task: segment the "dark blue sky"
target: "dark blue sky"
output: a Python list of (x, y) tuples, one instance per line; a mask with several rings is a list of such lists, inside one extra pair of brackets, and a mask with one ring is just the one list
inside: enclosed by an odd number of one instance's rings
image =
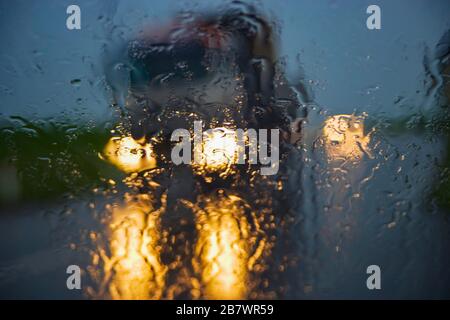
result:
[[(438, 40), (450, 27), (450, 2), (445, 0), (351, 1), (326, 0), (322, 1), (252, 1), (276, 22), (280, 36), (280, 55), (287, 63), (286, 71), (292, 83), (301, 76), (310, 84), (317, 103), (332, 113), (367, 112), (372, 115), (383, 115), (396, 116), (415, 111), (427, 102), (423, 83), (426, 77), (423, 62), (428, 47), (431, 56)], [(6, 1), (0, 1), (0, 31), (3, 44), (0, 48), (0, 105), (2, 116), (21, 115), (37, 118), (55, 116), (63, 114), (84, 121), (105, 119), (110, 113), (104, 83), (102, 48), (114, 48), (115, 44), (130, 38), (144, 25), (162, 22), (181, 9), (201, 10), (203, 1), (192, 2), (135, 0), (131, 1)], [(78, 31), (68, 31), (65, 26), (66, 8), (69, 4), (79, 4), (82, 12), (82, 29)], [(381, 8), (382, 30), (370, 31), (366, 28), (366, 9), (369, 4), (378, 4)], [(208, 7), (213, 8), (230, 1), (208, 1)], [(73, 79), (81, 79), (81, 83), (75, 87), (69, 83)], [(403, 97), (402, 104), (393, 104), (399, 97)]]

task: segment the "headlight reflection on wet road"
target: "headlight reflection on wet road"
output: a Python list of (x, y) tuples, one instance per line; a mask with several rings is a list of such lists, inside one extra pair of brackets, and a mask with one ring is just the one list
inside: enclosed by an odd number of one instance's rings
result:
[(104, 272), (108, 294), (114, 299), (157, 299), (161, 298), (165, 278), (166, 267), (160, 262), (160, 249), (158, 242), (160, 236), (158, 222), (161, 212), (152, 210), (151, 200), (148, 195), (142, 194), (135, 196), (126, 195), (125, 204), (109, 206), (111, 217), (111, 222), (108, 227), (110, 257), (105, 257)]
[[(264, 240), (257, 241), (256, 237), (252, 235), (250, 226), (244, 212), (248, 205), (239, 197), (232, 195), (226, 196), (220, 193), (218, 197), (207, 197), (202, 200), (204, 204), (203, 209), (196, 207), (196, 223), (198, 234), (198, 238), (195, 248), (194, 264), (201, 277), (201, 283), (203, 284), (206, 298), (215, 299), (242, 299), (247, 297), (249, 286), (249, 273), (260, 256), (264, 246)], [(257, 248), (253, 254), (251, 248)]]
[[(265, 239), (259, 238), (259, 231), (250, 226), (245, 210), (249, 210), (248, 205), (238, 196), (221, 194), (209, 197), (204, 196), (199, 200), (200, 206), (193, 204), (188, 205), (194, 210), (197, 236), (194, 246), (194, 255), (191, 260), (198, 280), (193, 281), (199, 284), (200, 297), (212, 299), (245, 299), (251, 286), (250, 274), (261, 256), (265, 245)], [(166, 274), (168, 267), (163, 264), (160, 257), (167, 244), (161, 244), (161, 234), (159, 226), (162, 211), (152, 211), (150, 196), (144, 195), (132, 196), (127, 194), (123, 205), (107, 206), (112, 218), (107, 228), (107, 247), (99, 247), (98, 251), (103, 260), (103, 278), (99, 295), (117, 299), (164, 299), (166, 287)]]

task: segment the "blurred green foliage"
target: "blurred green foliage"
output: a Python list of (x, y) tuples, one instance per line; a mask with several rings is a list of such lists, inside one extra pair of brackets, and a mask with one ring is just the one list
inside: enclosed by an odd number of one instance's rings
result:
[(6, 120), (2, 120), (0, 127), (0, 204), (31, 200), (44, 200), (54, 198), (65, 193), (78, 193), (93, 187), (103, 185), (105, 180), (120, 175), (117, 170), (98, 156), (110, 137), (110, 131), (104, 126), (90, 126), (86, 124), (78, 126), (69, 122), (63, 122), (38, 120), (32, 121), (19, 117), (11, 117)]

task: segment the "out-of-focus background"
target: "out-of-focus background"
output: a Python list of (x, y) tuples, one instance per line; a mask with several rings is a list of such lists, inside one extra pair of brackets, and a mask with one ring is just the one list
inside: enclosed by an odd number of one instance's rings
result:
[[(169, 226), (161, 231), (149, 230), (150, 218), (146, 216), (146, 228), (141, 227), (141, 213), (149, 212), (144, 199), (129, 201), (124, 195), (129, 187), (128, 175), (100, 156), (121, 119), (121, 102), (106, 75), (122, 66), (110, 64), (110, 60), (125, 44), (150, 25), (163, 24), (178, 13), (218, 12), (234, 5), (228, 1), (76, 1), (81, 9), (81, 30), (68, 30), (66, 9), (74, 1), (4, 1), (0, 2), (0, 165), (0, 298), (301, 298), (450, 298), (450, 224), (450, 161), (448, 157), (449, 121), (449, 58), (450, 2), (446, 0), (362, 1), (251, 1), (271, 23), (278, 38), (278, 68), (292, 86), (305, 88), (309, 113), (304, 128), (299, 158), (291, 163), (285, 181), (288, 188), (302, 192), (291, 192), (290, 227), (272, 230), (276, 237), (269, 256), (257, 252), (273, 238), (255, 239), (233, 234), (235, 217), (223, 222), (230, 229), (216, 231), (222, 238), (215, 243), (217, 259), (208, 264), (194, 241), (171, 239)], [(68, 290), (66, 268), (73, 263), (82, 268), (82, 290)], [(368, 290), (366, 267), (373, 264), (379, 265), (382, 272), (382, 290)], [(368, 30), (366, 7), (376, 3), (381, 9), (381, 30)], [(223, 252), (229, 243), (251, 247), (246, 254)], [(182, 250), (169, 259), (170, 246), (190, 247), (188, 257), (177, 257)], [(239, 211), (233, 201), (217, 200), (217, 207)], [(350, 131), (336, 135), (336, 125), (353, 126), (356, 119), (359, 124)], [(236, 295), (221, 295), (216, 286), (227, 288)], [(144, 257), (137, 243), (145, 242), (147, 249)], [(197, 235), (196, 242), (208, 241), (208, 236)], [(183, 221), (183, 217), (176, 217), (168, 224)]]

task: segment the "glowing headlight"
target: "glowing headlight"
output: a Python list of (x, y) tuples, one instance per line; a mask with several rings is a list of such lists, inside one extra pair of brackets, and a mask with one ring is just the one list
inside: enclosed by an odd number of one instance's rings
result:
[(199, 152), (201, 156), (199, 163), (194, 163), (194, 168), (196, 172), (201, 174), (207, 172), (221, 172), (221, 175), (227, 175), (231, 169), (231, 165), (237, 163), (238, 155), (238, 145), (235, 133), (235, 131), (224, 128), (216, 128), (216, 129), (203, 132), (203, 143), (195, 148), (202, 150), (195, 150), (195, 152)]
[(323, 129), (323, 136), (325, 140), (325, 146), (326, 152), (331, 160), (344, 159), (356, 160), (361, 158), (363, 154), (367, 152), (368, 145), (370, 141), (370, 136), (364, 134), (364, 126), (363, 117), (352, 115), (335, 115), (326, 119)]
[(112, 137), (105, 147), (104, 152), (105, 158), (121, 170), (128, 173), (133, 172), (137, 172), (148, 169), (154, 168), (156, 165), (156, 160), (152, 156), (152, 149), (150, 144), (141, 144), (131, 137)]

